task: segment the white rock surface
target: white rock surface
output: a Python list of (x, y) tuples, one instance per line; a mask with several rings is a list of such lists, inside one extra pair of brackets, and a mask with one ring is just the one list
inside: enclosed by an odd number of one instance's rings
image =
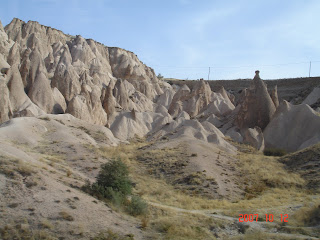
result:
[(292, 105), (286, 101), (283, 101), (279, 106), (272, 120), (263, 132), (265, 141), (266, 148), (281, 148), (291, 152), (305, 148), (319, 142), (320, 136), (320, 118), (319, 114), (312, 109), (308, 105), (304, 104), (296, 105)]

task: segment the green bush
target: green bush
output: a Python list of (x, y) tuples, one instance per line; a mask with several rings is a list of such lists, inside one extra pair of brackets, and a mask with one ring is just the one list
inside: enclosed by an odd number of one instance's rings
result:
[(126, 209), (129, 214), (133, 216), (144, 215), (147, 213), (147, 204), (143, 199), (138, 196), (132, 196), (131, 200), (128, 205)]
[(274, 148), (268, 148), (263, 151), (264, 155), (269, 156), (283, 156), (287, 154), (286, 150), (282, 149)]
[(112, 160), (107, 163), (102, 165), (99, 174), (98, 173), (96, 184), (94, 184), (97, 191), (102, 194), (105, 198), (112, 199), (116, 193), (121, 193), (124, 197), (131, 194), (132, 188), (132, 183), (129, 178), (129, 172), (127, 166), (120, 160)]
[(92, 184), (87, 180), (86, 184), (81, 188), (86, 192), (96, 197), (101, 200), (109, 200), (112, 204), (112, 205), (118, 209), (124, 209), (130, 214), (134, 216), (142, 215), (147, 212), (147, 204), (144, 200), (137, 196), (132, 196), (131, 201), (128, 201), (128, 197), (132, 191), (132, 183), (129, 177), (129, 173), (128, 168), (121, 160), (111, 160), (111, 161), (101, 166), (101, 169), (96, 179), (96, 182)]

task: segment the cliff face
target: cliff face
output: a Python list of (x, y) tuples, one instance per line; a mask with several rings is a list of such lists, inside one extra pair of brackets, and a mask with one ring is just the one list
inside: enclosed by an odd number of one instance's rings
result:
[[(25, 22), (16, 18), (4, 28), (0, 25), (0, 52), (3, 66), (15, 67), (14, 83), (24, 88), (23, 100), (14, 102), (19, 102), (18, 106), (12, 106), (14, 112), (9, 116), (22, 116), (29, 105), (38, 110), (33, 112), (57, 113), (57, 108), (61, 114), (67, 111), (81, 119), (94, 123), (105, 125), (108, 117), (103, 108), (103, 98), (106, 88), (113, 89), (118, 78), (131, 84), (124, 84), (124, 93), (129, 91), (126, 87), (133, 87), (133, 92), (139, 92), (151, 100), (162, 93), (158, 80), (153, 70), (141, 62), (135, 54), (120, 48), (107, 47), (91, 39), (85, 39), (79, 35), (75, 37), (65, 34), (58, 30), (45, 26), (33, 21)], [(128, 111), (135, 107), (135, 103), (130, 103)], [(3, 82), (8, 83), (8, 76), (4, 76)], [(8, 89), (10, 96), (14, 94)], [(55, 102), (55, 96), (60, 99)]]

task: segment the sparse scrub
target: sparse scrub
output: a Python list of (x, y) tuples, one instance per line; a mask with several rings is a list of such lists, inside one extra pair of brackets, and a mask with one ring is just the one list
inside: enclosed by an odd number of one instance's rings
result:
[(263, 151), (263, 152), (265, 156), (283, 156), (287, 154), (286, 150), (277, 148), (268, 148)]
[(1, 227), (0, 228), (0, 239), (5, 240), (19, 239), (28, 240), (57, 240), (57, 238), (52, 236), (48, 231), (44, 230), (40, 230), (34, 229), (28, 224), (18, 224), (10, 225), (12, 224), (8, 224)]
[(134, 236), (131, 234), (127, 234), (126, 236), (122, 236), (117, 233), (116, 233), (109, 229), (107, 232), (101, 232), (96, 236), (91, 240), (134, 240)]
[(131, 200), (128, 204), (126, 208), (127, 212), (131, 215), (133, 216), (144, 215), (147, 213), (147, 203), (142, 199), (138, 196), (132, 196)]
[(70, 221), (74, 221), (74, 218), (68, 213), (64, 211), (60, 211), (62, 212), (59, 212), (59, 216), (64, 220)]
[(14, 178), (16, 174), (16, 172), (23, 176), (29, 176), (34, 173), (36, 173), (36, 172), (33, 167), (25, 163), (21, 160), (5, 156), (0, 156), (0, 173), (2, 173), (9, 177)]
[(294, 218), (296, 221), (297, 225), (302, 226), (316, 226), (320, 225), (320, 203), (310, 207), (303, 207), (296, 212), (295, 211)]

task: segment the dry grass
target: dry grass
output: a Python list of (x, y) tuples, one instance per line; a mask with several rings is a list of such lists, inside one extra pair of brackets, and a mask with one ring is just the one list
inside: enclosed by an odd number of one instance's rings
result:
[(241, 153), (239, 156), (238, 167), (241, 171), (244, 178), (250, 186), (248, 187), (253, 187), (256, 185), (263, 185), (263, 187), (283, 187), (285, 188), (295, 186), (300, 187), (304, 185), (305, 181), (298, 174), (294, 173), (290, 173), (285, 170), (283, 164), (277, 161), (277, 158), (273, 157), (268, 157), (258, 153), (251, 154), (247, 154)]
[(294, 213), (293, 217), (294, 221), (294, 225), (299, 226), (319, 226), (320, 224), (320, 200), (318, 203), (312, 204), (313, 203), (306, 204), (301, 208)]
[[(209, 229), (219, 227), (210, 217), (182, 213), (178, 214), (174, 211), (153, 208), (150, 212), (150, 216), (149, 229), (154, 231), (153, 239), (183, 239), (215, 239)], [(162, 237), (158, 237), (160, 233)]]
[(61, 219), (68, 221), (74, 221), (74, 219), (68, 212), (62, 211), (58, 213), (60, 214), (58, 215), (62, 218)]
[(5, 240), (19, 239), (28, 240), (34, 240), (36, 239), (41, 240), (57, 240), (57, 238), (53, 237), (51, 233), (50, 234), (47, 230), (39, 229), (34, 229), (27, 223), (21, 224), (17, 224), (13, 223), (11, 224), (7, 224), (4, 226), (0, 227), (0, 239)]
[[(217, 211), (233, 217), (238, 217), (240, 213), (258, 214), (263, 217), (266, 214), (274, 214), (274, 222), (280, 223), (280, 214), (287, 214), (290, 206), (300, 205), (306, 202), (314, 203), (320, 199), (320, 196), (312, 196), (303, 190), (304, 180), (297, 174), (291, 173), (286, 171), (282, 163), (278, 163), (278, 158), (264, 156), (248, 146), (242, 146), (242, 151), (240, 154), (237, 168), (241, 170), (242, 176), (239, 182), (246, 186), (247, 197), (236, 202), (232, 202), (225, 200), (211, 200), (197, 195), (193, 195), (177, 189), (165, 179), (151, 174), (148, 165), (142, 163), (140, 157), (147, 152), (144, 149), (153, 143), (147, 143), (140, 139), (128, 145), (123, 144), (113, 148), (97, 148), (90, 146), (95, 155), (102, 159), (115, 159), (119, 158), (129, 166), (131, 179), (135, 182), (135, 192), (151, 203), (161, 204), (163, 206), (170, 206), (190, 210), (204, 210)], [(215, 225), (224, 225), (228, 223), (220, 223), (215, 219), (214, 221), (205, 215), (205, 211), (196, 215), (187, 212), (175, 211), (171, 212), (166, 208), (152, 207), (151, 213), (146, 218), (141, 220), (142, 229), (154, 231), (154, 237), (158, 238), (159, 234), (165, 239), (214, 239), (212, 233), (209, 229)], [(148, 154), (143, 156), (144, 160), (148, 158), (152, 163), (173, 153), (172, 151), (182, 151), (177, 149), (172, 150), (164, 149), (148, 149)], [(278, 237), (261, 232), (248, 233), (241, 238), (233, 238), (236, 239), (287, 239)], [(292, 222), (292, 216), (289, 215), (289, 226)]]
[(34, 167), (29, 164), (28, 164), (23, 161), (12, 157), (0, 155), (0, 173), (2, 173), (9, 177), (14, 178), (15, 178), (16, 174), (17, 173), (18, 173), (23, 176), (29, 176), (35, 173), (36, 173), (36, 171)]

